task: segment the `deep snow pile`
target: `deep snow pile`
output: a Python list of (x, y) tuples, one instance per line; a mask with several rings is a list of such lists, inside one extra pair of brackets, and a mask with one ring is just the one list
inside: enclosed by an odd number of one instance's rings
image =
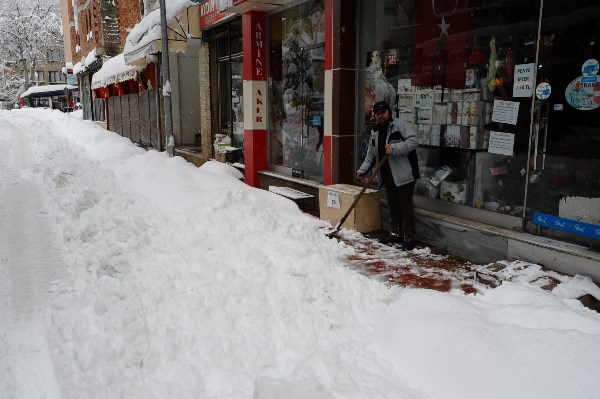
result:
[(64, 396), (68, 398), (319, 398), (594, 398), (600, 390), (600, 364), (595, 358), (600, 348), (600, 316), (578, 303), (525, 284), (507, 284), (478, 296), (386, 287), (347, 269), (342, 261), (351, 249), (326, 238), (319, 230), (323, 223), (301, 213), (293, 203), (274, 194), (245, 186), (226, 165), (210, 163), (198, 169), (176, 157), (137, 148), (126, 139), (68, 115), (50, 111), (26, 110), (0, 113), (28, 132), (35, 160), (32, 177), (48, 195), (48, 210), (55, 218), (65, 242), (64, 270), (52, 286), (51, 344)]

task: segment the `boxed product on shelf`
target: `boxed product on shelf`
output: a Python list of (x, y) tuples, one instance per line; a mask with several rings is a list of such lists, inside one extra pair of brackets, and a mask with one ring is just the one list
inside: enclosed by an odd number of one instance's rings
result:
[(468, 102), (461, 102), (462, 106), (459, 107), (462, 111), (460, 119), (460, 125), (470, 125), (470, 103)]
[(458, 101), (456, 104), (456, 125), (462, 125), (463, 106), (463, 102), (462, 101)]
[(416, 91), (415, 102), (415, 107), (427, 107), (431, 108), (433, 106), (434, 100), (434, 90), (430, 89), (417, 89)]
[(424, 144), (429, 145), (431, 140), (431, 125), (430, 125), (420, 124), (422, 125), (417, 125), (418, 129), (417, 127), (416, 131), (419, 142), (419, 144)]
[(431, 124), (432, 122), (432, 108), (430, 107), (421, 107), (423, 108), (418, 108), (416, 109), (417, 113), (417, 123), (420, 124)]
[(398, 95), (398, 103), (397, 108), (400, 110), (411, 110), (414, 108), (415, 96), (412, 92), (408, 94), (402, 94)]
[(406, 111), (401, 110), (401, 111), (398, 112), (398, 117), (400, 120), (414, 124), (415, 122), (415, 115), (414, 110)]
[(440, 187), (440, 198), (443, 200), (459, 204), (466, 204), (466, 191), (467, 193), (466, 184), (464, 181), (455, 182), (447, 181), (442, 181)]
[(447, 112), (446, 124), (457, 124), (457, 115), (458, 111), (456, 102), (451, 102), (449, 103), (448, 103), (446, 108)]
[(445, 103), (437, 103), (433, 105), (432, 119), (432, 123), (435, 124), (446, 124), (447, 120), (447, 104)]
[(416, 91), (416, 87), (412, 85), (412, 80), (410, 79), (404, 79), (400, 78), (402, 79), (398, 79), (398, 88), (397, 93), (400, 94), (412, 94)]
[(486, 149), (487, 147), (486, 145), (484, 148), (484, 130), (483, 126), (471, 126), (470, 129), (470, 141), (471, 143), (470, 148), (475, 149)]
[(463, 101), (463, 91), (459, 89), (453, 89), (450, 94), (450, 101), (452, 102), (456, 102)]
[(440, 146), (441, 144), (442, 130), (441, 132), (442, 126), (443, 125), (439, 125), (435, 124), (437, 125), (428, 125), (426, 126), (430, 126), (430, 142), (429, 144), (433, 146)]
[(447, 125), (446, 130), (443, 136), (443, 146), (450, 147), (460, 147), (461, 135), (461, 126), (455, 125)]
[(481, 99), (481, 90), (479, 89), (465, 89), (467, 90), (463, 90), (463, 99), (461, 100), (468, 102), (476, 101), (480, 101)]
[(492, 122), (493, 106), (493, 102), (485, 102), (484, 120), (484, 124), (489, 124)]
[(436, 187), (438, 187), (442, 181), (443, 182), (453, 171), (448, 165), (444, 165), (438, 169), (433, 173), (429, 179), (430, 183)]

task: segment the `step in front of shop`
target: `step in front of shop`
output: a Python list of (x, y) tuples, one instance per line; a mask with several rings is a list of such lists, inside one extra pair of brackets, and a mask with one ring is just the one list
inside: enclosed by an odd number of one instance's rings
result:
[[(283, 188), (287, 188), (304, 193), (314, 198), (318, 198), (319, 194), (319, 188), (322, 184), (312, 181), (294, 177), (271, 171), (266, 170), (259, 172), (260, 182), (260, 189), (269, 190), (269, 187), (273, 186)], [(318, 210), (318, 201), (311, 201), (306, 202), (311, 205), (313, 210)]]
[(515, 259), (542, 265), (552, 270), (570, 275), (581, 275), (590, 276), (596, 283), (600, 283), (600, 254), (585, 247), (521, 232), (515, 231), (423, 209), (417, 209), (417, 234), (420, 241), (444, 250), (452, 254), (475, 262), (484, 264), (506, 259)]

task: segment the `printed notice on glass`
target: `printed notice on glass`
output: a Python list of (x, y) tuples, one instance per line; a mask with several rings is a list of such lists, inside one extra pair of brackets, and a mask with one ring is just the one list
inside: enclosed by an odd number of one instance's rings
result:
[(339, 200), (340, 193), (336, 192), (328, 191), (327, 204), (328, 207), (333, 208), (340, 209), (340, 198)]
[(490, 136), (489, 141), (488, 152), (498, 154), (512, 156), (513, 154), (514, 143), (515, 135), (511, 133), (500, 132), (490, 131)]
[(515, 65), (514, 79), (513, 88), (513, 97), (531, 97), (533, 93), (533, 87), (535, 67), (535, 63), (530, 63), (528, 64), (521, 64)]
[(495, 122), (516, 125), (519, 109), (519, 102), (506, 101), (502, 100), (495, 100), (493, 108), (492, 121)]

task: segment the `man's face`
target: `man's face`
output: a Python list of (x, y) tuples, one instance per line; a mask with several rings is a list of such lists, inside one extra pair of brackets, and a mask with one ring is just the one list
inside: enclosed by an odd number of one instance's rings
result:
[(390, 114), (388, 110), (386, 108), (385, 110), (376, 112), (374, 115), (377, 122), (384, 122), (388, 120), (390, 116)]

